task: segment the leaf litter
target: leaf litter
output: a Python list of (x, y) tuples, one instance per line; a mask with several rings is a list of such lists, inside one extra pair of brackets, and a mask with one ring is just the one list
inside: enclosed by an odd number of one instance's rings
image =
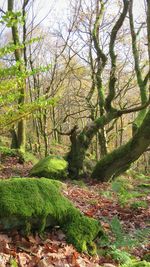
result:
[[(55, 266), (60, 267), (79, 267), (118, 266), (118, 262), (113, 259), (110, 255), (104, 256), (100, 255), (96, 255), (92, 257), (84, 253), (78, 253), (74, 247), (66, 243), (65, 234), (57, 227), (50, 232), (46, 231), (43, 238), (36, 233), (25, 238), (17, 231), (5, 232), (0, 231), (0, 267), (14, 266), (19, 267), (51, 267)], [(73, 202), (78, 209), (87, 216), (95, 218), (100, 221), (105, 231), (111, 235), (109, 220), (116, 216), (118, 217), (124, 230), (132, 235), (132, 234), (137, 228), (144, 229), (150, 226), (150, 205), (147, 208), (138, 208), (133, 210), (129, 205), (121, 206), (115, 193), (111, 192), (111, 197), (102, 193), (111, 191), (110, 187), (110, 183), (97, 184), (99, 183), (88, 182), (84, 188), (67, 180), (65, 189), (63, 189), (63, 194)], [(28, 173), (31, 167), (31, 164), (19, 164), (15, 158), (9, 158), (2, 167), (1, 171), (0, 178), (4, 179), (18, 175), (23, 176), (28, 176)], [(142, 259), (144, 255), (150, 253), (150, 242), (146, 244), (138, 247), (134, 247), (131, 252), (131, 253), (139, 259)], [(142, 196), (139, 200), (145, 200), (150, 204), (150, 197), (148, 194), (142, 199)]]

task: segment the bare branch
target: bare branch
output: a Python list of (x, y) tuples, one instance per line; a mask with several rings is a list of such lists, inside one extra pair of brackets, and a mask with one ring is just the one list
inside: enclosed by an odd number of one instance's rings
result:
[(107, 112), (111, 110), (112, 108), (111, 103), (115, 96), (115, 92), (116, 76), (116, 55), (114, 49), (118, 31), (119, 31), (122, 26), (127, 14), (129, 5), (129, 1), (127, 0), (123, 0), (124, 4), (123, 10), (119, 18), (113, 28), (110, 37), (109, 52), (111, 60), (111, 67), (109, 83), (109, 93), (106, 99), (105, 104), (105, 108)]

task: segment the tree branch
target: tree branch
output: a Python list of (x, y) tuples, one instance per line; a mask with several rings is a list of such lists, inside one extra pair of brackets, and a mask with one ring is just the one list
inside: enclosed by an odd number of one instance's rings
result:
[(115, 44), (118, 32), (122, 26), (127, 14), (129, 5), (129, 1), (127, 0), (123, 0), (124, 4), (123, 10), (119, 18), (113, 28), (110, 37), (109, 52), (111, 60), (111, 67), (109, 83), (109, 92), (107, 97), (105, 101), (105, 108), (108, 113), (112, 108), (111, 104), (113, 99), (114, 99), (115, 95), (115, 86), (117, 78), (116, 77), (116, 67), (117, 69), (116, 62), (116, 57), (117, 57), (114, 50), (115, 46)]

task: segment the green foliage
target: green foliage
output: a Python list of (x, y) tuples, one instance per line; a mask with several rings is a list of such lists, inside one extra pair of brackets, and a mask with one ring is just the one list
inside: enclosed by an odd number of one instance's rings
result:
[[(25, 104), (20, 106), (18, 103), (12, 103), (12, 105), (10, 105), (10, 101), (8, 104), (8, 101), (9, 97), (4, 98), (2, 99), (3, 103), (3, 106), (5, 103), (5, 107), (4, 111), (5, 111), (1, 117), (0, 122), (0, 129), (7, 128), (5, 127), (10, 127), (11, 124), (18, 121), (19, 120), (30, 115), (34, 112), (40, 108), (44, 108), (45, 109), (46, 107), (53, 106), (57, 103), (58, 99), (59, 98), (55, 98), (47, 99), (44, 97), (42, 97), (31, 103)], [(18, 96), (13, 93), (12, 94), (12, 102), (16, 95), (16, 98), (19, 98), (20, 94), (18, 94)]]
[(150, 229), (137, 229), (135, 232), (131, 234), (127, 234), (125, 233), (119, 220), (117, 217), (115, 217), (111, 220), (110, 224), (111, 230), (114, 236), (114, 240), (115, 240), (113, 244), (116, 248), (123, 247), (132, 247), (136, 245), (142, 244), (143, 242), (143, 244), (147, 242), (150, 234)]
[(130, 207), (134, 209), (143, 208), (147, 208), (148, 207), (148, 203), (145, 201), (136, 201), (132, 203), (131, 203)]
[[(52, 105), (55, 105), (59, 98), (50, 98), (50, 100), (47, 96), (43, 96), (37, 99), (33, 102), (19, 105), (18, 100), (22, 97), (20, 89), (25, 88), (25, 79), (38, 73), (45, 72), (51, 68), (51, 64), (44, 66), (40, 66), (31, 70), (26, 69), (24, 66), (24, 61), (25, 60), (21, 59), (15, 63), (11, 66), (6, 68), (4, 64), (0, 64), (0, 77), (2, 80), (0, 86), (0, 107), (1, 111), (0, 126), (0, 130), (5, 128), (9, 128), (11, 124), (16, 122), (28, 116), (40, 108), (45, 108)], [(37, 37), (29, 40), (24, 43), (20, 43), (14, 44), (13, 42), (9, 42), (6, 46), (0, 48), (0, 57), (14, 53), (16, 50), (21, 49), (28, 46), (28, 45), (39, 41), (41, 38)], [(13, 12), (8, 11), (2, 18), (1, 23), (5, 23), (7, 27), (17, 26), (21, 23), (23, 23), (24, 19), (21, 12)]]
[(143, 257), (143, 260), (145, 260), (149, 262), (150, 262), (150, 252), (146, 253)]
[(150, 263), (149, 263), (145, 261), (131, 261), (129, 264), (129, 262), (125, 264), (121, 265), (121, 267), (150, 267)]
[(81, 214), (79, 210), (74, 207), (71, 202), (60, 193), (60, 183), (44, 178), (40, 179), (32, 178), (14, 178), (6, 180), (0, 180), (0, 223), (3, 229), (11, 229), (15, 228), (20, 229), (24, 229), (25, 234), (29, 234), (29, 230), (35, 229), (40, 232), (44, 231), (45, 227), (58, 225), (62, 228), (66, 235), (68, 242), (73, 244), (79, 251), (84, 251), (88, 252), (92, 254), (96, 252), (96, 248), (93, 241), (97, 236), (99, 234), (103, 234), (102, 229), (98, 221), (87, 217)]
[(149, 265), (141, 265), (144, 264), (149, 264), (145, 261), (141, 262), (134, 261), (132, 255), (128, 253), (127, 249), (137, 246), (140, 244), (148, 243), (150, 234), (150, 229), (137, 229), (134, 233), (130, 234), (125, 233), (119, 220), (116, 216), (111, 221), (105, 219), (110, 226), (111, 232), (110, 237), (105, 235), (106, 236), (101, 236), (101, 237), (98, 242), (99, 245), (102, 249), (104, 246), (104, 251), (103, 249), (99, 250), (99, 253), (104, 256), (107, 255), (111, 255), (112, 258), (122, 264), (121, 267), (125, 267), (134, 266), (134, 265), (135, 263), (140, 265), (135, 265), (136, 266), (145, 266), (149, 267)]
[(66, 178), (68, 173), (67, 172), (68, 165), (67, 161), (65, 161), (62, 157), (56, 156), (49, 156), (41, 160), (31, 169), (30, 174), (33, 176), (44, 177), (53, 179), (61, 179)]
[(8, 156), (9, 157), (19, 157), (19, 158), (20, 163), (29, 162), (33, 162), (31, 163), (36, 164), (38, 160), (32, 153), (26, 152), (20, 151), (22, 150), (7, 148), (9, 147), (0, 146), (0, 152), (2, 156), (2, 158), (4, 158)]
[(32, 162), (30, 163), (35, 164), (39, 161), (38, 160), (32, 153), (26, 152), (19, 150), (18, 149), (18, 154), (20, 162), (22, 163), (27, 162)]
[(83, 164), (83, 169), (84, 173), (88, 175), (89, 174), (90, 175), (96, 163), (96, 159), (95, 161), (89, 153), (88, 156), (85, 157)]
[(148, 189), (149, 191), (150, 188), (150, 184), (147, 183), (143, 183), (137, 186), (141, 188)]
[(142, 173), (133, 172), (132, 170), (131, 176), (132, 175), (134, 179), (141, 180), (145, 180), (149, 178), (149, 177)]
[(87, 187), (84, 181), (82, 180), (72, 180), (72, 182), (73, 184), (83, 188), (86, 188)]
[(109, 199), (113, 199), (113, 195), (111, 191), (107, 190), (106, 191), (102, 191), (102, 193), (100, 190), (99, 194)]
[[(120, 180), (113, 181), (111, 185), (113, 192), (115, 192), (117, 195), (119, 202), (121, 206), (125, 206), (125, 205), (130, 203), (131, 201), (131, 206), (133, 201), (133, 203), (135, 202), (134, 199), (135, 198), (141, 197), (145, 195), (143, 191), (142, 193), (134, 189), (132, 185), (126, 180), (124, 180), (118, 179)], [(134, 204), (133, 205), (134, 207)]]
[(0, 152), (2, 156), (17, 156), (17, 150), (2, 146), (0, 146)]
[(106, 222), (109, 223), (111, 231), (111, 235), (113, 239), (113, 240), (107, 237), (104, 238), (99, 240), (99, 243), (101, 247), (105, 247), (106, 246), (113, 249), (114, 250), (124, 247), (132, 248), (133, 247), (137, 245), (147, 243), (149, 238), (150, 233), (150, 229), (138, 229), (134, 232), (129, 234), (125, 233), (123, 229), (119, 219), (115, 216), (111, 221), (105, 218)]
[(10, 262), (10, 267), (18, 267), (18, 263), (17, 265), (16, 259), (12, 258), (11, 257), (9, 264)]
[(115, 260), (122, 264), (131, 262), (131, 256), (128, 252), (118, 249), (114, 248), (116, 249), (112, 249), (112, 252), (111, 250), (110, 254), (114, 260)]
[(0, 23), (4, 24), (5, 23), (8, 28), (13, 26), (17, 26), (18, 24), (18, 23), (23, 25), (24, 23), (24, 17), (22, 16), (22, 12), (20, 11), (15, 12), (13, 11), (8, 11), (5, 13), (6, 14), (2, 16), (2, 21), (1, 19)]
[(133, 241), (129, 236), (129, 235), (126, 234), (123, 229), (119, 219), (115, 216), (115, 218), (114, 216), (110, 223), (111, 230), (114, 237), (114, 240), (113, 245), (115, 248), (124, 247), (129, 247), (133, 246), (134, 242)]
[(134, 232), (133, 237), (133, 238), (135, 245), (143, 244), (149, 242), (150, 234), (150, 229), (148, 228), (144, 228), (146, 229), (138, 229)]

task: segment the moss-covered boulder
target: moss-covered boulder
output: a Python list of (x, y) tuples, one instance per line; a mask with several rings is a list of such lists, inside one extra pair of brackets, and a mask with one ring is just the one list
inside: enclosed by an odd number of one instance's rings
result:
[(0, 223), (1, 229), (6, 230), (15, 228), (16, 229), (21, 229), (24, 233), (28, 234), (31, 230), (35, 230), (41, 233), (47, 227), (52, 227), (58, 225), (60, 226), (62, 230), (66, 233), (67, 241), (72, 244), (76, 247), (78, 251), (86, 251), (90, 253), (95, 253), (95, 247), (93, 240), (99, 235), (103, 235), (102, 229), (98, 221), (94, 219), (85, 216), (76, 208), (73, 205), (70, 201), (61, 194), (59, 185), (61, 184), (58, 181), (41, 178), (42, 179), (34, 178), (13, 178), (6, 180), (0, 180)]
[(48, 156), (43, 159), (42, 159), (35, 165), (33, 167), (30, 172), (31, 177), (32, 176), (43, 177), (54, 179), (62, 179), (66, 178), (68, 173), (67, 172), (68, 165), (67, 161), (65, 161), (62, 157), (56, 156)]

